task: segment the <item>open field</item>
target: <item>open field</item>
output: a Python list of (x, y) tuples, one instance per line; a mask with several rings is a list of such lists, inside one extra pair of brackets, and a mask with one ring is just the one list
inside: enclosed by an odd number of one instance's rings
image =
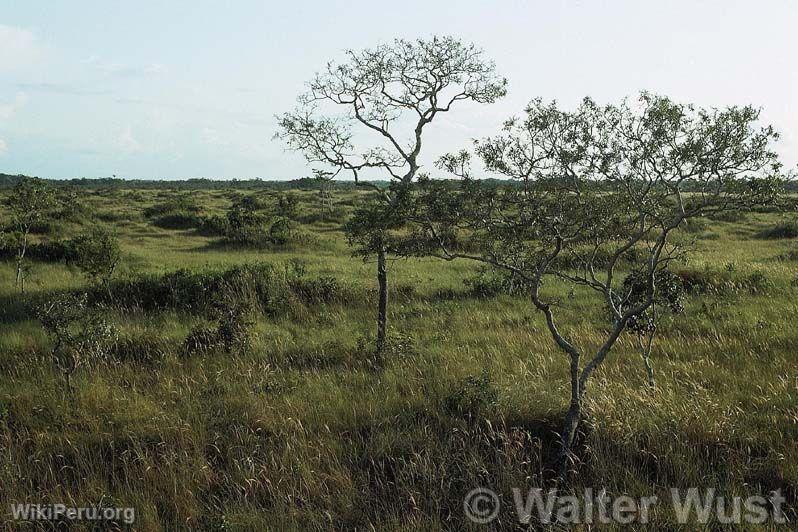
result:
[[(80, 199), (92, 214), (57, 223), (34, 241), (66, 239), (93, 225), (105, 225), (119, 235), (122, 255), (105, 312), (119, 334), (112, 355), (76, 370), (71, 392), (50, 359), (51, 343), (35, 316), (34, 307), (58, 294), (88, 288), (78, 270), (59, 261), (32, 260), (25, 295), (15, 290), (13, 256), (0, 265), (0, 508), (23, 502), (136, 507), (136, 529), (271, 530), (484, 530), (464, 517), (463, 498), (473, 487), (488, 487), (501, 496), (502, 512), (493, 529), (519, 530), (511, 488), (527, 489), (551, 480), (558, 431), (568, 402), (567, 361), (525, 296), (481, 290), (479, 266), (465, 261), (405, 259), (390, 262), (390, 344), (385, 356), (373, 357), (374, 264), (352, 256), (340, 225), (368, 193), (335, 190), (333, 214), (326, 214), (316, 191), (190, 191), (203, 215), (224, 214), (235, 195), (253, 194), (269, 209), (283, 193), (300, 200), (290, 241), (256, 248), (224, 245), (194, 229), (159, 228), (144, 211), (180, 193), (167, 190), (83, 190)], [(794, 238), (766, 239), (760, 234), (791, 217), (777, 212), (759, 212), (723, 220), (699, 219), (680, 229), (677, 238), (696, 241), (689, 261), (674, 268), (694, 283), (683, 313), (666, 319), (651, 354), (658, 387), (651, 391), (632, 335), (623, 337), (591, 383), (586, 432), (580, 437), (572, 489), (603, 486), (609, 493), (668, 498), (669, 488), (711, 488), (728, 497), (781, 491), (794, 527), (798, 500), (798, 243)], [(258, 300), (252, 344), (239, 352), (186, 350), (184, 340), (206, 317), (202, 311), (177, 304), (145, 305), (123, 283), (146, 277), (155, 288), (162, 277), (181, 268), (210, 275), (257, 262), (275, 266), (267, 288), (280, 294), (279, 302)], [(562, 295), (561, 328), (598, 344), (608, 323), (584, 292), (569, 293), (555, 283), (544, 288)], [(648, 529), (678, 529), (668, 505), (654, 507)], [(712, 522), (707, 530), (733, 526)]]

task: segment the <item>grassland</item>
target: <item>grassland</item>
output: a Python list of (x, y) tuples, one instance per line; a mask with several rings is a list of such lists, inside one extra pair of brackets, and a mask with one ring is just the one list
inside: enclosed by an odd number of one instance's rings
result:
[[(157, 227), (142, 212), (174, 193), (155, 190), (96, 190), (82, 193), (96, 215), (60, 223), (41, 239), (65, 238), (95, 223), (117, 231), (123, 248), (118, 280), (161, 275), (177, 270), (218, 271), (246, 263), (302, 261), (306, 278), (334, 277), (335, 293), (321, 301), (296, 298), (283, 313), (256, 316), (256, 340), (245, 353), (186, 355), (181, 345), (201, 316), (180, 309), (144, 310), (120, 303), (105, 310), (128, 347), (77, 372), (71, 394), (49, 359), (50, 343), (31, 309), (55, 293), (85, 289), (86, 281), (77, 271), (61, 263), (33, 262), (25, 296), (15, 292), (13, 261), (0, 264), (0, 505), (4, 520), (11, 502), (136, 507), (136, 530), (271, 530), (486, 530), (463, 516), (463, 495), (476, 486), (490, 487), (501, 496), (503, 510), (493, 529), (522, 530), (513, 509), (511, 488), (539, 486), (551, 475), (558, 431), (568, 398), (566, 357), (556, 349), (541, 319), (524, 297), (501, 294), (478, 298), (462, 281), (479, 273), (474, 263), (428, 259), (397, 260), (390, 264), (392, 341), (387, 356), (375, 361), (369, 351), (373, 327), (374, 265), (352, 256), (340, 223), (365, 194), (336, 192), (337, 216), (325, 221), (315, 192), (291, 191), (300, 201), (298, 238), (285, 245), (253, 249), (220, 245), (218, 237)], [(690, 296), (684, 313), (667, 319), (652, 353), (658, 388), (650, 390), (632, 337), (624, 338), (591, 383), (587, 430), (580, 440), (574, 489), (591, 486), (634, 496), (665, 495), (670, 487), (710, 487), (727, 496), (783, 491), (794, 527), (798, 502), (798, 334), (795, 325), (798, 264), (795, 239), (765, 239), (758, 236), (787, 218), (781, 213), (756, 213), (729, 220), (700, 220), (682, 231), (679, 238), (696, 240), (690, 262), (678, 266), (706, 290)], [(553, 284), (546, 290), (562, 292), (561, 326), (587, 347), (598, 343), (607, 321), (595, 299)], [(206, 214), (225, 212), (234, 191), (192, 191)], [(655, 509), (648, 530), (678, 529), (665, 506)], [(255, 192), (267, 203), (275, 201), (272, 191)], [(715, 522), (705, 529), (736, 528)]]

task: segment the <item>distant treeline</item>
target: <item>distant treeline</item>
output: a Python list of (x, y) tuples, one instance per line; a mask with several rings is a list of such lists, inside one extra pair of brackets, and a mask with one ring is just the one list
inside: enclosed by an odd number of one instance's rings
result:
[[(181, 180), (158, 180), (107, 178), (41, 179), (55, 186), (67, 186), (91, 189), (103, 188), (108, 189), (152, 189), (175, 190), (220, 190), (224, 189), (253, 190), (318, 190), (320, 186), (320, 180), (306, 177), (292, 180), (235, 179), (229, 180), (219, 180), (204, 178), (196, 178)], [(6, 174), (0, 173), (0, 190), (14, 187), (19, 181), (27, 176)], [(335, 180), (324, 186), (331, 186), (338, 190), (353, 190), (359, 188), (354, 181)], [(482, 185), (507, 185), (513, 182), (502, 179), (484, 179), (480, 181)], [(791, 180), (786, 183), (786, 193), (798, 193), (798, 180)], [(370, 181), (367, 183), (383, 187), (389, 187), (390, 181)], [(446, 179), (440, 181), (456, 183), (460, 180)], [(685, 188), (686, 192), (691, 190), (689, 184)]]
[[(229, 180), (217, 180), (205, 178), (195, 178), (183, 180), (157, 180), (109, 178), (41, 179), (55, 186), (66, 186), (86, 188), (129, 189), (208, 190), (231, 189), (252, 190), (259, 189), (282, 190), (317, 190), (320, 186), (318, 180), (313, 178), (303, 178), (291, 180), (235, 179)], [(14, 187), (19, 181), (28, 176), (20, 175), (13, 175), (0, 173), (0, 189)], [(336, 180), (331, 183), (336, 189), (343, 190), (356, 189), (356, 184), (352, 181), (346, 181)], [(378, 186), (388, 186), (388, 181), (372, 181)]]

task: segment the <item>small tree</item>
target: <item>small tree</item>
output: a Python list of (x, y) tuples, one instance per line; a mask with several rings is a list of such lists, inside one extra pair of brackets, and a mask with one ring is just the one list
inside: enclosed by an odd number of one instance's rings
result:
[[(759, 111), (750, 107), (705, 110), (675, 103), (667, 98), (642, 93), (638, 105), (599, 106), (588, 98), (572, 113), (533, 100), (522, 119), (507, 121), (503, 134), (476, 143), (476, 151), (487, 170), (512, 179), (502, 186), (472, 178), (467, 151), (441, 158), (440, 166), (464, 178), (459, 189), (436, 181), (424, 181), (415, 216), (421, 223), (420, 237), (439, 251), (435, 253), (446, 259), (469, 258), (511, 272), (528, 284), (531, 304), (542, 314), (553, 341), (567, 355), (570, 368), (570, 403), (563, 426), (561, 480), (566, 477), (568, 460), (577, 433), (589, 378), (608, 356), (623, 332), (636, 324), (642, 326), (658, 298), (668, 299), (669, 268), (686, 250), (670, 237), (688, 219), (729, 210), (743, 210), (772, 201), (780, 186), (778, 158), (769, 146), (778, 136), (770, 127), (756, 128)], [(546, 279), (554, 278), (596, 295), (596, 303), (611, 313), (611, 325), (598, 345), (591, 346), (558, 326), (557, 309), (564, 303), (546, 288)]]
[(226, 238), (230, 241), (238, 244), (253, 245), (260, 244), (264, 242), (266, 238), (265, 226), (266, 222), (266, 217), (262, 214), (257, 212), (251, 203), (247, 203), (235, 202), (228, 211), (227, 216), (227, 231)]
[[(481, 103), (490, 103), (506, 94), (506, 80), (497, 77), (493, 63), (485, 59), (482, 50), (450, 37), (435, 38), (429, 40), (399, 41), (362, 51), (347, 51), (347, 61), (341, 64), (331, 63), (310, 82), (308, 92), (299, 97), (299, 110), (279, 116), (280, 135), (290, 148), (301, 151), (309, 163), (320, 166), (318, 174), (332, 177), (349, 172), (357, 184), (371, 186), (377, 193), (376, 198), (383, 208), (383, 214), (392, 218), (400, 200), (394, 193), (402, 187), (390, 189), (361, 181), (361, 173), (370, 171), (407, 187), (417, 176), (423, 136), (427, 126), (439, 115), (449, 112), (457, 102), (468, 100)], [(369, 238), (359, 234), (356, 238), (370, 243), (365, 255), (376, 255), (379, 296), (377, 319), (377, 350), (381, 351), (385, 341), (387, 322), (387, 277), (386, 262), (388, 251), (383, 238), (386, 229), (380, 225)]]
[(44, 304), (37, 312), (43, 327), (53, 343), (51, 354), (56, 367), (64, 375), (68, 391), (72, 391), (72, 375), (82, 366), (94, 360), (107, 357), (116, 338), (116, 330), (97, 312), (93, 311), (88, 307), (86, 294), (60, 296)]
[(26, 255), (29, 243), (29, 235), (37, 223), (41, 223), (51, 216), (56, 205), (55, 195), (48, 185), (39, 179), (26, 177), (20, 180), (7, 199), (6, 203), (11, 215), (11, 230), (9, 236), (16, 250), (16, 271), (15, 284), (23, 294), (25, 290), (26, 266)]
[(93, 284), (101, 285), (108, 289), (110, 280), (120, 260), (120, 249), (118, 237), (103, 227), (96, 227), (70, 240), (70, 261), (80, 269)]

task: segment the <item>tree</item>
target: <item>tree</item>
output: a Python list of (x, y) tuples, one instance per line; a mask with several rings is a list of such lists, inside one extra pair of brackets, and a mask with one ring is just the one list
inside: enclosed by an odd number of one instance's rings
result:
[[(349, 172), (357, 184), (369, 186), (376, 191), (383, 216), (394, 219), (402, 188), (410, 185), (419, 171), (423, 136), (427, 127), (436, 117), (451, 110), (458, 102), (468, 100), (480, 103), (491, 103), (506, 94), (506, 80), (496, 76), (494, 63), (485, 59), (482, 50), (451, 37), (436, 37), (430, 40), (399, 40), (367, 50), (346, 52), (347, 62), (330, 64), (310, 82), (308, 91), (299, 97), (299, 109), (279, 116), (279, 136), (293, 149), (302, 152), (309, 163), (320, 166), (315, 171), (330, 178)], [(383, 238), (387, 227), (375, 227), (372, 236), (357, 235), (356, 239), (370, 243), (365, 255), (376, 255), (379, 298), (377, 317), (377, 352), (383, 349), (387, 328), (387, 248)], [(362, 172), (382, 176), (394, 182), (394, 187), (386, 188), (360, 180)], [(366, 216), (374, 211), (374, 206), (366, 206)]]
[(96, 227), (79, 235), (70, 241), (70, 261), (80, 269), (92, 283), (101, 285), (108, 289), (110, 280), (120, 260), (120, 248), (117, 236), (102, 227)]
[(46, 332), (53, 342), (51, 354), (56, 368), (63, 373), (68, 391), (72, 391), (72, 376), (80, 367), (97, 359), (107, 358), (116, 339), (116, 330), (103, 318), (102, 313), (89, 308), (86, 293), (77, 295), (67, 294), (59, 296), (47, 302), (38, 309), (38, 316)]
[(6, 203), (11, 215), (11, 239), (16, 249), (16, 273), (15, 284), (24, 294), (26, 269), (25, 263), (30, 234), (35, 225), (44, 221), (51, 216), (56, 205), (55, 194), (41, 179), (25, 177), (19, 181), (7, 199)]
[[(472, 177), (468, 151), (442, 157), (439, 166), (463, 178), (459, 189), (438, 181), (422, 181), (413, 217), (420, 223), (419, 238), (444, 259), (468, 258), (508, 271), (528, 284), (531, 304), (542, 314), (554, 343), (567, 355), (570, 371), (570, 400), (561, 436), (561, 480), (565, 480), (590, 377), (605, 360), (624, 331), (642, 325), (657, 299), (667, 300), (671, 265), (688, 250), (672, 238), (674, 231), (691, 218), (731, 210), (743, 210), (773, 201), (780, 187), (779, 164), (770, 144), (778, 137), (771, 127), (756, 127), (759, 111), (749, 106), (706, 110), (678, 104), (664, 97), (643, 93), (636, 105), (627, 104), (600, 106), (588, 98), (572, 113), (535, 99), (527, 108), (523, 120), (508, 120), (501, 135), (476, 142), (475, 151), (488, 171), (511, 179), (505, 186)], [(599, 345), (591, 347), (557, 324), (558, 307), (566, 304), (545, 288), (553, 278), (596, 296), (592, 301), (610, 311), (611, 323)]]

